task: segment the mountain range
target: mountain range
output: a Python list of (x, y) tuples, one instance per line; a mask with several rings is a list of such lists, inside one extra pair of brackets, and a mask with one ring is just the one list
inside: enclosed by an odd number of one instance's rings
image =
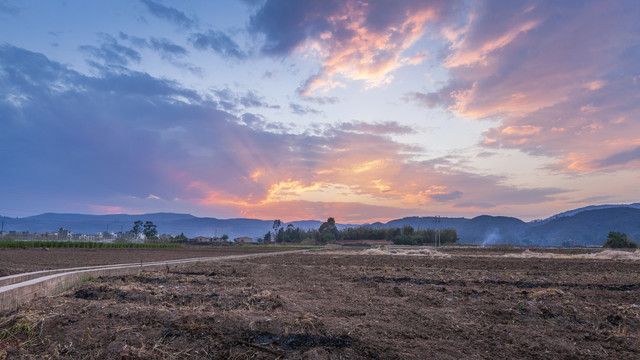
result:
[[(507, 244), (553, 246), (570, 245), (597, 246), (603, 244), (609, 231), (618, 231), (626, 233), (631, 239), (640, 240), (640, 203), (625, 205), (601, 205), (585, 207), (557, 214), (546, 219), (527, 222), (511, 217), (482, 215), (474, 218), (420, 217), (408, 217), (383, 223), (379, 222), (370, 224), (337, 224), (339, 229), (357, 226), (369, 226), (375, 228), (401, 227), (409, 225), (416, 229), (455, 228), (462, 243), (473, 244)], [(131, 230), (135, 220), (151, 221), (157, 226), (159, 233), (184, 234), (190, 237), (201, 236), (221, 236), (225, 234), (232, 238), (243, 236), (259, 238), (272, 228), (273, 220), (264, 220), (240, 218), (234, 219), (220, 219), (173, 213), (157, 213), (138, 215), (119, 214), (115, 215), (95, 215), (46, 213), (22, 218), (0, 217), (3, 222), (5, 231), (29, 231), (42, 233), (56, 231), (62, 227), (78, 233), (94, 234), (108, 230), (114, 232)], [(286, 223), (306, 230), (319, 228), (323, 221), (309, 220)]]

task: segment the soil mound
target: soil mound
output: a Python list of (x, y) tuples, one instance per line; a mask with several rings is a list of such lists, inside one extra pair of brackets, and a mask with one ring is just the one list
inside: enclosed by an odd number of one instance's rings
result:
[(547, 252), (530, 251), (528, 249), (520, 253), (508, 253), (499, 256), (509, 258), (523, 258), (527, 259), (531, 258), (548, 259), (587, 259), (610, 260), (640, 260), (640, 250), (636, 250), (632, 252), (621, 250), (604, 250), (591, 253), (575, 254), (566, 254)]
[(443, 253), (439, 251), (430, 249), (390, 249), (383, 247), (379, 248), (376, 248), (364, 250), (360, 253), (366, 255), (398, 255), (421, 256), (425, 256), (435, 258), (449, 258), (452, 256), (449, 254)]

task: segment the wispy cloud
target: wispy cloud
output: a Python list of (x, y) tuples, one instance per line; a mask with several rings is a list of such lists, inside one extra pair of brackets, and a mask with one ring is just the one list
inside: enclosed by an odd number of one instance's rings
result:
[(91, 55), (105, 65), (109, 65), (126, 66), (133, 62), (139, 63), (141, 59), (140, 53), (132, 48), (120, 44), (116, 39), (109, 35), (105, 34), (101, 34), (100, 46), (98, 47), (91, 45), (86, 45), (80, 46), (80, 50), (81, 50)]
[(0, 14), (12, 15), (16, 15), (20, 12), (20, 8), (17, 7), (10, 4), (5, 1), (0, 1)]
[(192, 34), (191, 39), (193, 46), (200, 50), (212, 50), (224, 57), (242, 60), (248, 57), (248, 54), (241, 50), (239, 46), (232, 38), (222, 31), (209, 30), (205, 33), (198, 33)]
[(310, 102), (315, 103), (319, 105), (325, 105), (338, 103), (341, 100), (337, 97), (333, 96), (306, 96), (302, 98), (302, 100)]
[(213, 89), (212, 92), (217, 98), (221, 106), (228, 111), (239, 111), (240, 109), (244, 110), (254, 108), (266, 108), (277, 109), (281, 107), (276, 104), (271, 104), (266, 101), (265, 98), (254, 91), (250, 90), (241, 92), (235, 91), (229, 88), (225, 88), (221, 89)]
[(152, 37), (147, 39), (134, 36), (121, 32), (118, 35), (121, 40), (125, 40), (131, 43), (135, 47), (139, 49), (151, 49), (158, 53), (162, 59), (172, 62), (177, 58), (183, 58), (189, 54), (188, 50), (166, 38), (158, 38)]
[(363, 133), (381, 134), (410, 134), (415, 132), (415, 130), (408, 126), (399, 123), (395, 121), (379, 122), (370, 122), (354, 121), (340, 124), (340, 129), (347, 131), (351, 131)]
[(315, 115), (321, 114), (322, 112), (313, 108), (294, 103), (290, 103), (289, 106), (290, 110), (295, 114), (300, 115), (314, 114)]
[(195, 26), (196, 22), (195, 20), (189, 17), (183, 12), (173, 7), (163, 5), (155, 1), (149, 0), (140, 0), (151, 14), (157, 17), (171, 22), (185, 29), (189, 29)]

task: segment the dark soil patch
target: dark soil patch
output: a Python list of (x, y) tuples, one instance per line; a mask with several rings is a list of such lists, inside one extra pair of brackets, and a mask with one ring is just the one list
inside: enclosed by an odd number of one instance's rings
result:
[(283, 350), (296, 350), (313, 348), (317, 347), (330, 348), (341, 348), (351, 346), (352, 340), (347, 336), (327, 336), (304, 334), (288, 334), (284, 335), (265, 332), (258, 333), (250, 332), (245, 335), (249, 343), (274, 346)]

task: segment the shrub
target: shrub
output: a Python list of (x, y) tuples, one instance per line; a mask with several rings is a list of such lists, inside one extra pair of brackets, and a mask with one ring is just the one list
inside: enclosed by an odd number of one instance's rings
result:
[(623, 233), (619, 232), (615, 232), (611, 231), (608, 235), (607, 239), (602, 248), (637, 248), (638, 244), (632, 241), (628, 240), (627, 235)]

